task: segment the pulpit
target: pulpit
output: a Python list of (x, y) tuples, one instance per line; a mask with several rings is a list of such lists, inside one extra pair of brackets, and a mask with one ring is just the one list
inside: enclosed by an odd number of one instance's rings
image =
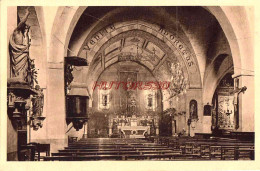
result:
[(88, 120), (88, 105), (89, 97), (87, 96), (71, 95), (67, 95), (66, 98), (66, 119), (68, 126), (71, 122), (73, 123), (73, 127), (78, 131), (78, 130), (83, 128), (83, 126)]

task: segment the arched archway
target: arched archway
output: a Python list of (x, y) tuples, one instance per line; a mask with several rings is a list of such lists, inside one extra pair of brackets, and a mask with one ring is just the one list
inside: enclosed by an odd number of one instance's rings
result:
[[(64, 56), (67, 56), (69, 50), (68, 49), (72, 33), (80, 17), (84, 11), (88, 7), (59, 7), (56, 18), (55, 18), (51, 35), (51, 40), (49, 52), (48, 63), (49, 76), (48, 83), (51, 87), (56, 87), (48, 89), (48, 94), (59, 94), (58, 98), (49, 97), (48, 106), (54, 109), (49, 112), (52, 116), (59, 112), (60, 115), (55, 118), (55, 116), (51, 122), (53, 123), (60, 118), (65, 116), (64, 92), (63, 69), (63, 64)], [(251, 31), (250, 30), (249, 26), (246, 26), (248, 23), (247, 16), (244, 7), (240, 7), (239, 11), (240, 10), (246, 19), (246, 23), (240, 22), (244, 19), (236, 17), (232, 18), (230, 10), (231, 10), (231, 7), (204, 7), (212, 14), (214, 15), (221, 26), (229, 42), (232, 53), (232, 57), (234, 62), (234, 66), (235, 74), (240, 74), (242, 69), (247, 69), (253, 66), (253, 52), (251, 48), (247, 49), (248, 46), (243, 46), (244, 42), (240, 38), (245, 36), (239, 28), (238, 25), (246, 25), (245, 30)], [(202, 104), (207, 103), (207, 101), (202, 101), (198, 100), (198, 110), (202, 111)], [(60, 109), (55, 109), (54, 103), (59, 100)], [(200, 99), (201, 93), (196, 94), (198, 95), (191, 95), (190, 99), (196, 96)], [(56, 135), (58, 136), (65, 133), (64, 129), (60, 129), (63, 130)], [(250, 52), (250, 58), (247, 57), (248, 49)], [(66, 127), (65, 123), (60, 125), (62, 128)], [(246, 78), (243, 79), (243, 84), (246, 84)], [(244, 111), (245, 113), (251, 116), (248, 111)], [(199, 68), (204, 67), (199, 64)], [(247, 65), (241, 66), (242, 63)], [(240, 20), (237, 24), (236, 20)], [(200, 131), (204, 131), (201, 127)], [(248, 60), (249, 59), (249, 62), (244, 62)], [(203, 123), (201, 118), (200, 122)], [(82, 41), (86, 40), (82, 38)], [(188, 108), (187, 104), (185, 108)]]

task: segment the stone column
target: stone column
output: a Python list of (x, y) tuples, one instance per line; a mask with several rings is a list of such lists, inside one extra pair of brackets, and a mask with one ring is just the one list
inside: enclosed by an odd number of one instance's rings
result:
[(237, 131), (248, 132), (254, 132), (254, 117), (255, 113), (254, 108), (254, 92), (255, 94), (254, 85), (254, 76), (249, 74), (242, 74), (244, 75), (239, 75), (234, 77), (234, 78), (239, 79), (239, 83), (238, 88), (240, 88), (245, 86), (248, 88), (247, 89), (243, 94), (242, 92), (238, 95), (239, 101), (238, 105), (239, 109), (239, 114), (238, 112), (239, 118), (239, 127), (237, 130)]
[[(14, 161), (18, 160), (17, 149), (17, 130), (13, 127), (11, 119), (7, 116), (7, 160), (10, 161)], [(7, 9), (7, 35), (7, 44), (9, 44), (9, 39), (14, 30), (17, 26), (17, 7), (15, 6), (9, 6)], [(7, 53), (8, 57), (7, 58), (7, 79), (10, 78), (11, 73), (10, 62), (10, 58), (9, 53)]]
[[(47, 129), (46, 137), (51, 145), (51, 152), (54, 152), (67, 146), (67, 137), (68, 139), (66, 132), (68, 128), (66, 122), (65, 100), (64, 81), (64, 70), (63, 66), (64, 66), (63, 62), (53, 62), (48, 64), (48, 76), (47, 93), (46, 98), (47, 96), (47, 114), (45, 122), (45, 127), (46, 125)], [(56, 47), (59, 48), (61, 47)]]

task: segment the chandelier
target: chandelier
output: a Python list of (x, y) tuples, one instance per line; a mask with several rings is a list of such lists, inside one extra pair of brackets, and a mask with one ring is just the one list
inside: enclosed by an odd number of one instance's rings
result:
[[(186, 91), (187, 80), (184, 76), (181, 65), (179, 62), (172, 62), (169, 67), (170, 67), (170, 74), (171, 76), (170, 81), (171, 83), (169, 88), (170, 92), (170, 96), (167, 100), (177, 96), (177, 101), (178, 99), (178, 95), (181, 95), (187, 92)], [(156, 51), (154, 47), (151, 53), (147, 56), (146, 56), (141, 53), (139, 53), (139, 48), (138, 43), (139, 45), (139, 39), (135, 38), (131, 40), (132, 42), (136, 43), (136, 54), (134, 57), (134, 58), (140, 60), (138, 61), (143, 61), (150, 60), (154, 61), (155, 55), (155, 53)]]

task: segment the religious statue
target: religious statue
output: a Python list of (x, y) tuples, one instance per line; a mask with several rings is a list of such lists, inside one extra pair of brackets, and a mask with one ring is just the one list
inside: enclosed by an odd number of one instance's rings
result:
[(37, 119), (39, 118), (33, 118), (35, 119), (31, 120), (32, 124), (31, 124), (33, 128), (33, 130), (37, 131), (40, 127), (41, 129), (43, 125), (41, 121), (42, 120)]
[(239, 95), (242, 91), (244, 93), (247, 89), (247, 87), (246, 86), (239, 88), (237, 86), (233, 92), (234, 96), (233, 104), (234, 106), (234, 110), (236, 122), (236, 124), (235, 128), (238, 129), (239, 127)]
[(9, 49), (11, 61), (11, 67), (12, 73), (11, 77), (13, 78), (17, 78), (19, 81), (24, 82), (29, 82), (28, 69), (31, 62), (32, 62), (29, 56), (29, 49), (30, 45), (29, 32), (30, 27), (29, 26), (25, 24), (30, 14), (30, 13), (27, 7), (25, 15), (13, 32), (10, 38), (9, 45)]
[(38, 84), (37, 86), (36, 84), (35, 89), (37, 91), (37, 95), (34, 96), (32, 100), (33, 112), (33, 116), (42, 116), (44, 103), (44, 96), (43, 91)]
[(44, 95), (42, 91), (43, 91), (38, 84), (37, 86), (36, 84), (35, 89), (37, 93), (32, 99), (32, 115), (31, 120), (33, 129), (36, 130), (37, 130), (42, 127), (42, 122), (45, 118), (46, 117), (42, 117), (44, 102)]
[(190, 119), (196, 121), (198, 120), (197, 105), (197, 101), (195, 100), (191, 100), (190, 103)]
[(128, 99), (127, 104), (128, 102), (127, 106), (128, 116), (133, 116), (131, 115), (136, 114), (136, 106), (137, 108), (136, 103), (136, 95), (132, 92), (128, 92)]

